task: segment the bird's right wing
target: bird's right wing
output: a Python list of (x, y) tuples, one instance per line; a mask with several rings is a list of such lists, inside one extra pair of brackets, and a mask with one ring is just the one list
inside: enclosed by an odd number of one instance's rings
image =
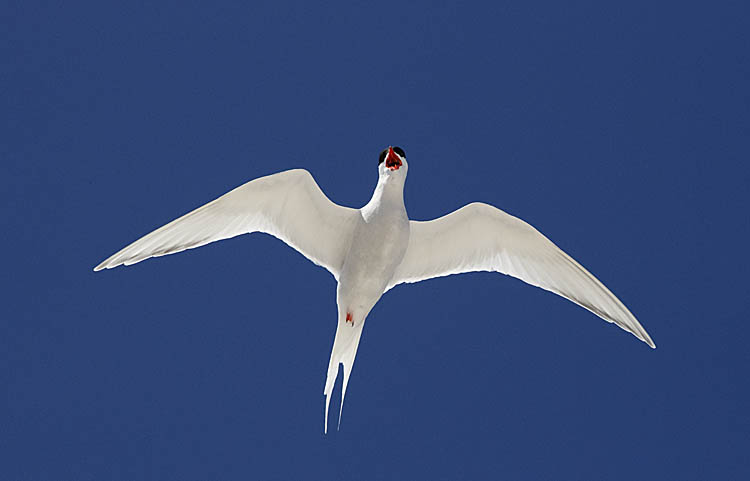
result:
[(400, 283), (409, 283), (452, 274), (477, 271), (496, 271), (515, 277), (527, 283), (555, 293), (587, 309), (608, 322), (614, 323), (654, 348), (654, 344), (649, 335), (629, 310), (600, 281), (533, 227), (525, 222), (494, 207), (483, 203), (473, 203), (435, 220), (410, 222), (410, 239), (405, 256), (388, 288)]
[(297, 250), (314, 263), (328, 269), (337, 279), (345, 258), (359, 214), (357, 210), (337, 205), (327, 198), (308, 171), (301, 169), (295, 169), (252, 180), (209, 203), (171, 222), (136, 241), (102, 262), (94, 270), (98, 270), (137, 263), (148, 258), (170, 254), (250, 232), (263, 232), (273, 235)]

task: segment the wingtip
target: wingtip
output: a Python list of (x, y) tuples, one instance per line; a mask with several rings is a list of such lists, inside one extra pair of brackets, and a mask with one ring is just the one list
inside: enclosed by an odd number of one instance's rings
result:
[(111, 269), (123, 264), (122, 262), (118, 263), (117, 262), (113, 262), (112, 257), (106, 259), (99, 264), (95, 267), (92, 269), (96, 272), (107, 269)]
[(641, 340), (648, 345), (651, 349), (656, 349), (656, 345), (655, 344), (649, 335), (644, 331), (643, 333), (643, 337), (640, 337)]

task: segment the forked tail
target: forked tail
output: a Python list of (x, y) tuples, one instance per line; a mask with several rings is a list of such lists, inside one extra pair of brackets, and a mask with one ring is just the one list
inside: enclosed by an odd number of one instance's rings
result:
[(341, 416), (347, 387), (350, 375), (360, 340), (364, 324), (364, 319), (355, 319), (352, 321), (347, 322), (347, 314), (339, 315), (338, 324), (330, 359), (324, 393), (326, 397), (325, 404), (325, 413), (324, 432), (327, 433), (327, 429), (330, 399), (336, 381), (339, 368), (339, 364), (343, 364), (343, 381), (341, 395), (341, 401), (338, 424), (340, 427)]

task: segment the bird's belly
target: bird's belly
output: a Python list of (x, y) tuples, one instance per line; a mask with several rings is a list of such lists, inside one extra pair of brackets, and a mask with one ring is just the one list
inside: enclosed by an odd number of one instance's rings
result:
[(366, 299), (373, 298), (375, 302), (383, 293), (387, 284), (391, 280), (396, 268), (402, 260), (407, 247), (409, 235), (408, 220), (397, 219), (384, 225), (365, 225), (355, 233), (353, 241), (345, 262), (339, 282), (342, 292), (348, 297)]

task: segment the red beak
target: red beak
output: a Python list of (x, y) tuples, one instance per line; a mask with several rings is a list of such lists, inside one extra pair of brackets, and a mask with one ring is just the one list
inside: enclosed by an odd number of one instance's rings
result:
[(400, 159), (391, 146), (389, 146), (388, 154), (386, 160), (386, 167), (392, 170), (397, 170), (402, 164)]

